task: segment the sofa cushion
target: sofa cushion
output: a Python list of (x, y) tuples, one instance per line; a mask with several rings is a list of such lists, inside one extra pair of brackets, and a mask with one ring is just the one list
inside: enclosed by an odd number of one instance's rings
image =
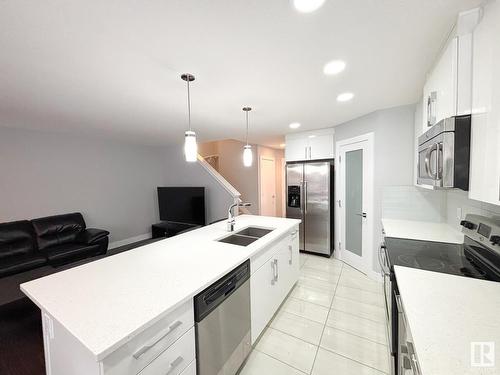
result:
[(48, 249), (47, 250), (47, 257), (50, 265), (59, 265), (71, 262), (93, 256), (100, 252), (100, 245), (87, 245), (76, 243), (71, 244), (66, 244), (54, 246)]
[(51, 247), (75, 242), (80, 232), (82, 232), (86, 227), (85, 221), (80, 213), (73, 213), (69, 214), (46, 217), (31, 220), (37, 237), (38, 248), (41, 250), (46, 250)]
[(26, 256), (34, 253), (36, 246), (35, 238), (32, 226), (29, 221), (16, 221), (14, 222), (4, 223), (0, 224), (0, 265), (8, 260), (8, 259), (22, 256)]
[(39, 255), (22, 255), (20, 256), (16, 256), (0, 262), (0, 277), (7, 276), (22, 272), (31, 270), (42, 266), (47, 264), (47, 260), (45, 256)]

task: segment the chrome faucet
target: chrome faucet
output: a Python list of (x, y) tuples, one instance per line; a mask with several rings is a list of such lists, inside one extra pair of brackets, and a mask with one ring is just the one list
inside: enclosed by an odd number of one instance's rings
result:
[(227, 231), (231, 232), (234, 231), (235, 222), (235, 218), (233, 213), (233, 209), (236, 207), (247, 207), (251, 206), (251, 203), (235, 203), (230, 206), (228, 210), (228, 216), (227, 227)]

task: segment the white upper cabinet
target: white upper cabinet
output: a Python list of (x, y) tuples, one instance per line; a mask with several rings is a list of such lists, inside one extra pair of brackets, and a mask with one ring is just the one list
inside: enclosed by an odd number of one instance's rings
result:
[(472, 103), (472, 56), (473, 52), (472, 33), (480, 18), (481, 10), (477, 8), (469, 11), (460, 13), (457, 23), (437, 62), (429, 73), (423, 89), (423, 106), (422, 127), (424, 132), (441, 120), (452, 116), (470, 114)]
[(286, 142), (285, 155), (286, 161), (312, 160), (325, 159), (330, 159), (334, 158), (334, 133), (333, 129), (324, 129), (316, 131), (291, 134), (286, 136)]
[(483, 18), (473, 33), (473, 41), (474, 51), (473, 55), (472, 116), (471, 156), (469, 198), (498, 205), (500, 201), (500, 60), (500, 2), (488, 2), (484, 7)]

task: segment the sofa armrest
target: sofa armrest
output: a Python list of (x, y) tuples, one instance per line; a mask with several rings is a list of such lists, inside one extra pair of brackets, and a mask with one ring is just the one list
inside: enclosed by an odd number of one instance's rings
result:
[(88, 245), (93, 244), (106, 237), (109, 235), (109, 232), (105, 230), (98, 229), (92, 228), (87, 228), (87, 229), (81, 232), (78, 236), (77, 240), (81, 243), (88, 244)]

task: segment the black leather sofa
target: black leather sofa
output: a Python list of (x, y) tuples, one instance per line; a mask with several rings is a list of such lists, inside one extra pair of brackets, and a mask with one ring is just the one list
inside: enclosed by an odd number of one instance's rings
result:
[(79, 213), (66, 214), (41, 218), (28, 221), (18, 221), (0, 224), (0, 278), (32, 270), (39, 267), (48, 266), (56, 267), (94, 256), (105, 254), (108, 246), (108, 231), (97, 229), (87, 228), (83, 216)]

